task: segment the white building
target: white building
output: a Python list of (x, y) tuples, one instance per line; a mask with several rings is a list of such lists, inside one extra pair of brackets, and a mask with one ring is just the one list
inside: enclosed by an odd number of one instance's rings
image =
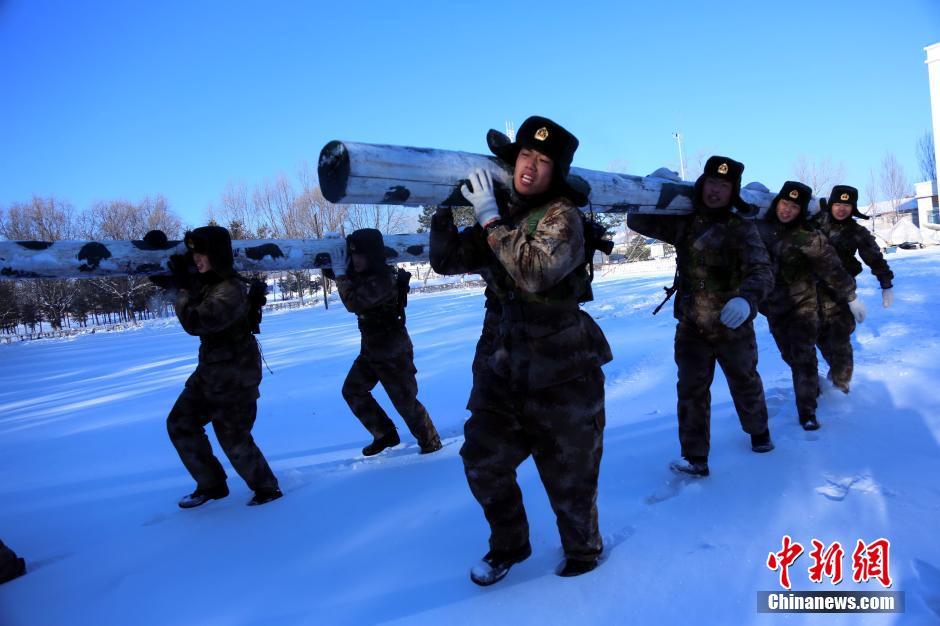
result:
[[(929, 91), (931, 103), (933, 135), (935, 139), (934, 145), (935, 149), (935, 159), (938, 169), (940, 169), (940, 41), (925, 48), (927, 58), (925, 62), (928, 68)], [(934, 176), (934, 183), (940, 179), (940, 170)], [(936, 194), (936, 187), (933, 193)]]

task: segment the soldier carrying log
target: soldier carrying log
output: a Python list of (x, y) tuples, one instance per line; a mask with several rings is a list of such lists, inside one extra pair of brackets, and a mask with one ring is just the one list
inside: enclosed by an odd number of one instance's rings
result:
[(281, 497), (278, 482), (250, 433), (256, 418), (262, 370), (261, 355), (253, 332), (258, 332), (263, 295), (251, 297), (247, 283), (233, 269), (233, 254), (229, 232), (221, 226), (203, 226), (185, 234), (187, 254), (170, 256), (171, 276), (152, 276), (151, 280), (160, 287), (176, 289), (175, 311), (184, 331), (200, 338), (199, 362), (167, 418), (168, 433), (184, 465), (197, 483), (196, 490), (179, 501), (180, 508), (192, 508), (229, 495), (226, 473), (213, 453), (204, 427), (211, 422), (220, 445), (235, 469), (254, 492), (249, 506), (260, 505)]
[[(872, 233), (852, 218), (870, 219), (857, 210), (858, 189), (845, 185), (833, 186), (827, 205), (828, 210), (820, 213), (817, 226), (825, 234), (841, 260), (843, 266), (851, 276), (856, 277), (862, 272), (863, 266), (856, 257), (856, 252), (876, 277), (882, 290), (882, 301), (885, 308), (890, 307), (893, 302), (893, 275)], [(858, 299), (853, 309), (825, 284), (821, 282), (818, 287), (820, 326), (817, 344), (830, 367), (827, 376), (834, 386), (845, 393), (849, 393), (854, 364), (851, 336), (857, 324), (863, 322), (867, 311)]]
[(417, 398), (418, 389), (413, 346), (405, 325), (405, 310), (411, 273), (386, 263), (384, 242), (380, 230), (366, 228), (354, 231), (346, 240), (335, 244), (331, 252), (332, 269), (325, 271), (328, 277), (335, 279), (341, 300), (348, 311), (356, 314), (361, 335), (361, 349), (342, 386), (342, 395), (352, 411), (373, 437), (373, 441), (362, 449), (363, 456), (373, 456), (401, 442), (394, 424), (372, 395), (371, 390), (380, 382), (418, 442), (421, 455), (442, 449), (440, 437), (425, 407)]
[(474, 207), (477, 225), (458, 233), (450, 209), (439, 209), (432, 220), (430, 257), (434, 270), (443, 274), (479, 272), (487, 283), (487, 310), (482, 334), (474, 360), (472, 389), (468, 407), (472, 415), (465, 424), (465, 442), (461, 450), (467, 481), (490, 526), (489, 551), (471, 571), (472, 582), (487, 586), (504, 578), (512, 566), (530, 556), (529, 529), (515, 470), (531, 454), (555, 513), (565, 556), (556, 573), (561, 576), (578, 576), (595, 568), (603, 549), (596, 504), (605, 417), (603, 365), (612, 359), (608, 343), (594, 320), (578, 307), (592, 298), (587, 263), (594, 250), (586, 245), (584, 218), (578, 207), (587, 203), (584, 195), (568, 185), (567, 176), (579, 140), (564, 128), (547, 118), (530, 117), (521, 125), (514, 143), (490, 146), (495, 155), (513, 169), (512, 188), (497, 198), (489, 172), (475, 169), (461, 191)]
[(804, 184), (794, 181), (786, 181), (773, 202), (765, 219), (757, 224), (774, 266), (775, 282), (773, 291), (759, 306), (760, 312), (766, 316), (770, 330), (785, 362), (791, 369), (799, 422), (806, 431), (819, 429), (816, 410), (819, 387), (818, 366), (815, 347), (819, 324), (816, 280), (820, 281), (839, 303), (854, 311), (860, 306), (855, 293), (855, 281), (843, 268), (840, 259), (823, 234), (807, 225), (807, 206), (812, 196), (812, 190)]
[(752, 451), (763, 453), (773, 450), (763, 386), (757, 367), (757, 346), (752, 322), (758, 306), (773, 286), (773, 276), (767, 251), (754, 224), (733, 211), (752, 209), (739, 197), (744, 164), (723, 156), (712, 156), (707, 161), (702, 175), (695, 183), (692, 200), (695, 212), (691, 215), (674, 217), (630, 213), (627, 223), (631, 229), (675, 246), (677, 255), (675, 314), (677, 321), (674, 350), (678, 371), (677, 384), (679, 435), (684, 462), (672, 463), (672, 470), (698, 477), (709, 476), (708, 456), (710, 449), (711, 386), (717, 361), (725, 374), (742, 428), (750, 435)]

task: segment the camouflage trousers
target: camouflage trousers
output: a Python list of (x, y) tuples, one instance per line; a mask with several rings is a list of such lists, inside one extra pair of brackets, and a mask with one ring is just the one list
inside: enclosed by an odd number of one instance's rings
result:
[(465, 442), (460, 452), (471, 492), (480, 504), (491, 529), (489, 544), (492, 551), (513, 551), (528, 543), (529, 527), (516, 474), (517, 467), (531, 455), (554, 512), (564, 551), (569, 559), (591, 560), (601, 554), (603, 545), (598, 525), (597, 490), (605, 421), (603, 372), (599, 367), (587, 375), (555, 386), (523, 392), (513, 391), (505, 381), (488, 370), (475, 375), (469, 407), (473, 414), (465, 424)]
[(180, 395), (168, 416), (167, 425), (169, 436), (183, 463), (201, 489), (213, 488), (225, 482), (227, 477), (223, 467), (213, 453), (204, 427), (211, 422), (219, 443), (234, 468), (253, 491), (277, 488), (278, 483), (266, 460), (254, 441), (251, 430), (256, 418), (257, 404), (257, 390), (251, 388), (223, 403), (217, 401), (209, 402), (195, 386), (187, 386)]
[(4, 583), (21, 575), (25, 572), (25, 561), (16, 555), (15, 552), (8, 547), (0, 540), (0, 583)]
[(819, 391), (818, 366), (816, 351), (816, 339), (818, 331), (818, 314), (814, 301), (811, 308), (798, 307), (785, 314), (767, 316), (768, 324), (783, 359), (791, 368), (793, 384), (798, 414), (801, 421), (815, 416)]
[(749, 434), (762, 434), (768, 430), (768, 416), (763, 386), (757, 367), (757, 345), (752, 323), (748, 322), (734, 330), (723, 327), (705, 334), (692, 324), (680, 321), (677, 326), (674, 348), (675, 360), (678, 367), (678, 381), (677, 386), (679, 434), (682, 456), (686, 458), (699, 457), (707, 458), (710, 450), (711, 387), (717, 362), (726, 377), (737, 414), (744, 431)]
[(402, 417), (421, 447), (428, 447), (440, 442), (438, 433), (425, 407), (417, 398), (418, 388), (412, 350), (408, 350), (395, 358), (381, 360), (368, 358), (360, 354), (354, 362), (342, 386), (342, 394), (353, 413), (375, 439), (395, 430), (395, 425), (370, 392), (380, 382), (395, 408)]
[(851, 336), (857, 326), (854, 317), (846, 304), (837, 303), (820, 288), (819, 293), (819, 329), (816, 343), (829, 366), (829, 377), (833, 383), (839, 386), (847, 386), (852, 378), (854, 366), (854, 357)]

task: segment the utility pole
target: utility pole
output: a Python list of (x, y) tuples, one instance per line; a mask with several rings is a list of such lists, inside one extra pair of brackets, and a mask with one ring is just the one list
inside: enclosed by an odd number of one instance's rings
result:
[(686, 175), (683, 155), (682, 146), (683, 137), (682, 133), (677, 131), (672, 134), (677, 141), (679, 154), (680, 179), (685, 181)]

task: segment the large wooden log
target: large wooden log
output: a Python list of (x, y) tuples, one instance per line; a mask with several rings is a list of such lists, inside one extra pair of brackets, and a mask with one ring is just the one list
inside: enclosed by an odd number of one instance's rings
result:
[[(185, 253), (185, 246), (179, 241), (169, 241), (162, 245), (152, 245), (142, 241), (68, 241), (48, 242), (26, 241), (0, 241), (0, 279), (55, 278), (86, 278), (106, 276), (149, 275), (166, 271), (166, 263), (170, 255)], [(240, 271), (273, 271), (322, 268), (330, 266), (327, 254), (337, 240), (325, 239), (306, 239), (284, 240), (266, 239), (233, 241), (236, 269)], [(386, 254), (391, 262), (417, 262), (427, 259), (427, 234), (385, 236)]]
[[(507, 190), (511, 182), (510, 169), (495, 157), (456, 151), (336, 141), (331, 141), (321, 150), (318, 166), (321, 191), (329, 201), (342, 204), (387, 204), (413, 206), (464, 206), (469, 205), (459, 190), (472, 168), (484, 168), (491, 172), (497, 186)], [(569, 179), (571, 184), (587, 193), (593, 210), (599, 212), (629, 213), (684, 214), (691, 212), (692, 183), (679, 180), (676, 174), (663, 168), (646, 177), (572, 167)], [(742, 198), (755, 207), (755, 216), (765, 213), (775, 195), (757, 182), (742, 190)], [(819, 210), (819, 200), (814, 198), (810, 205), (811, 213)]]

